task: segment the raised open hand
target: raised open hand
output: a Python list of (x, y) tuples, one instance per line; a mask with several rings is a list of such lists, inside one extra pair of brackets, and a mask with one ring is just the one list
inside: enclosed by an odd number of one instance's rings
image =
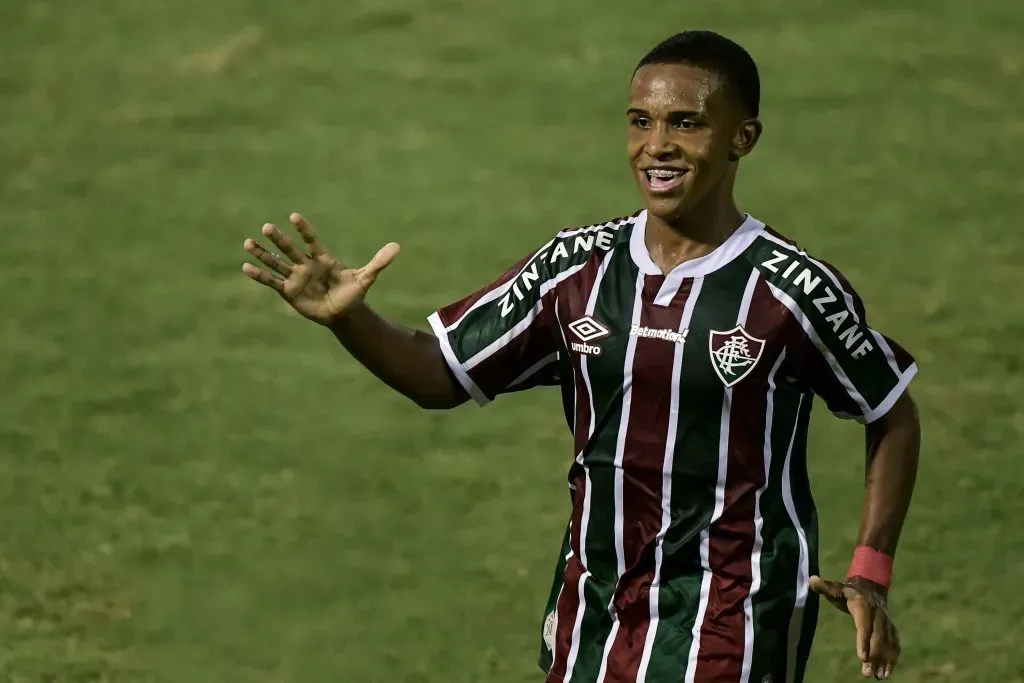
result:
[(271, 240), (285, 258), (266, 249), (256, 240), (246, 238), (243, 248), (264, 265), (266, 270), (246, 262), (242, 267), (243, 272), (252, 279), (278, 292), (294, 309), (307, 318), (325, 326), (363, 299), (381, 271), (391, 263), (399, 252), (399, 244), (389, 243), (382, 247), (368, 264), (358, 269), (348, 268), (322, 245), (313, 227), (299, 213), (293, 213), (289, 219), (302, 238), (308, 253), (298, 248), (292, 240), (272, 224), (263, 225), (262, 234)]
[(861, 664), (861, 673), (864, 678), (874, 677), (880, 680), (890, 678), (899, 659), (901, 648), (898, 632), (888, 613), (886, 591), (883, 587), (866, 580), (855, 577), (845, 582), (827, 581), (813, 575), (810, 579), (810, 589), (827, 599), (835, 608), (852, 615), (856, 629), (856, 651)]

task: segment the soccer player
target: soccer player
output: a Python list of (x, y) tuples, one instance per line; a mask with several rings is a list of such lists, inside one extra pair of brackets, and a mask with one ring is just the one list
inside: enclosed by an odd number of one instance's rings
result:
[[(670, 37), (641, 60), (630, 83), (626, 116), (628, 158), (646, 208), (622, 218), (559, 232), (486, 287), (431, 314), (432, 334), (391, 323), (364, 303), (366, 292), (398, 253), (398, 244), (386, 244), (364, 268), (349, 268), (328, 250), (303, 216), (291, 215), (303, 247), (268, 223), (262, 230), (281, 256), (248, 239), (244, 248), (267, 268), (244, 264), (246, 275), (275, 290), (302, 315), (328, 328), (351, 354), (383, 381), (424, 408), (445, 409), (539, 386), (560, 386), (576, 455), (567, 475), (573, 506), (543, 624), (540, 662), (549, 683), (780, 683), (803, 680), (821, 595), (853, 617), (862, 676), (888, 679), (901, 652), (897, 632), (886, 608), (893, 556), (914, 488), (920, 435), (917, 413), (907, 388), (917, 369), (906, 350), (869, 326), (861, 300), (843, 275), (735, 205), (733, 188), (740, 161), (754, 149), (760, 135), (758, 68), (744, 49), (714, 32), (690, 31)], [(865, 424), (867, 447), (865, 498), (858, 545), (845, 581), (818, 578), (818, 525), (806, 468), (807, 431), (814, 395), (833, 413)]]

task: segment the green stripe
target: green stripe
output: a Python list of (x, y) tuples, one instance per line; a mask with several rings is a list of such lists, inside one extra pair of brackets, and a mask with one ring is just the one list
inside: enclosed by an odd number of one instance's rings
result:
[(720, 428), (725, 388), (713, 368), (709, 348), (709, 330), (728, 331), (735, 326), (742, 298), (751, 272), (749, 262), (738, 260), (704, 278), (691, 319), (680, 371), (679, 419), (677, 425), (672, 484), (672, 502), (673, 522), (665, 536), (661, 589), (659, 595), (659, 622), (647, 676), (648, 681), (681, 680), (692, 643), (692, 631), (699, 607), (703, 574), (700, 557), (700, 531), (709, 525), (714, 509), (719, 460)]
[(548, 617), (556, 611), (558, 598), (563, 586), (563, 579), (567, 564), (567, 558), (570, 552), (570, 539), (571, 523), (566, 528), (560, 548), (553, 580), (543, 614), (538, 662), (540, 668), (546, 672), (550, 670), (553, 660), (553, 652), (549, 650), (543, 636), (543, 629)]
[[(800, 638), (797, 650), (796, 665), (793, 679), (793, 683), (802, 683), (804, 679), (816, 630), (819, 606), (819, 599), (817, 595), (812, 593), (808, 598), (803, 615), (800, 633)], [(817, 566), (812, 566), (811, 574), (816, 574)]]
[(590, 356), (587, 361), (596, 423), (593, 438), (583, 451), (583, 462), (589, 468), (590, 486), (590, 514), (587, 526), (586, 549), (586, 565), (591, 575), (586, 581), (584, 598), (586, 607), (581, 626), (580, 646), (571, 680), (584, 683), (596, 680), (600, 669), (604, 645), (612, 626), (612, 619), (608, 611), (617, 581), (617, 563), (614, 525), (616, 516), (614, 489), (615, 468), (614, 461), (622, 409), (624, 364), (628, 340), (628, 328), (623, 328), (631, 319), (639, 271), (623, 248), (614, 255), (601, 282), (595, 304), (594, 317), (610, 328), (613, 333), (600, 341), (602, 352), (600, 356)]
[(799, 521), (805, 531), (809, 555), (809, 571), (813, 576), (818, 570), (818, 554), (819, 540), (817, 511), (810, 484), (807, 466), (807, 441), (813, 404), (811, 400), (805, 399), (800, 412), (797, 435), (790, 466), (790, 481), (793, 499)]
[[(811, 489), (807, 467), (807, 456), (806, 449), (812, 406), (811, 401), (806, 401), (801, 411), (798, 436), (799, 449), (795, 448), (790, 476), (794, 501), (798, 517), (805, 532), (808, 546), (809, 566), (809, 575), (816, 575), (820, 573), (819, 559), (819, 529), (817, 512)], [(794, 681), (800, 683), (803, 679), (816, 628), (818, 611), (818, 599), (815, 593), (809, 593), (806, 604), (797, 655), (796, 669)]]
[[(768, 675), (780, 683), (785, 681), (790, 626), (795, 602), (800, 555), (798, 534), (786, 509), (782, 491), (783, 475), (787, 451), (799, 416), (797, 410), (800, 394), (786, 386), (780, 379), (785, 370), (781, 368), (777, 376), (770, 436), (772, 459), (767, 486), (760, 499), (760, 510), (763, 522), (761, 533), (762, 547), (760, 562), (760, 587), (752, 602), (754, 634), (750, 681), (758, 682)], [(798, 449), (802, 435), (798, 432), (794, 448)], [(803, 402), (810, 404), (809, 396)]]

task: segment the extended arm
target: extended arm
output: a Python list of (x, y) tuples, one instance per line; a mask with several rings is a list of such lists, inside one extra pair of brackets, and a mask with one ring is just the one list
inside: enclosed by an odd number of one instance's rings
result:
[(450, 371), (441, 351), (438, 339), (429, 332), (412, 329), (388, 320), (363, 303), (359, 303), (326, 324), (336, 338), (352, 356), (386, 384), (409, 398), (425, 409), (444, 409), (453, 408), (465, 402), (469, 397)]

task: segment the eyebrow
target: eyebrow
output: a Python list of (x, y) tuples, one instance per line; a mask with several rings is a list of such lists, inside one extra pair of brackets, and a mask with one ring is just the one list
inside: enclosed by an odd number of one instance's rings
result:
[[(669, 117), (696, 117), (705, 115), (705, 112), (694, 110), (674, 110), (669, 113)], [(650, 116), (649, 112), (641, 108), (633, 107), (629, 107), (626, 112), (627, 115), (639, 115)]]

